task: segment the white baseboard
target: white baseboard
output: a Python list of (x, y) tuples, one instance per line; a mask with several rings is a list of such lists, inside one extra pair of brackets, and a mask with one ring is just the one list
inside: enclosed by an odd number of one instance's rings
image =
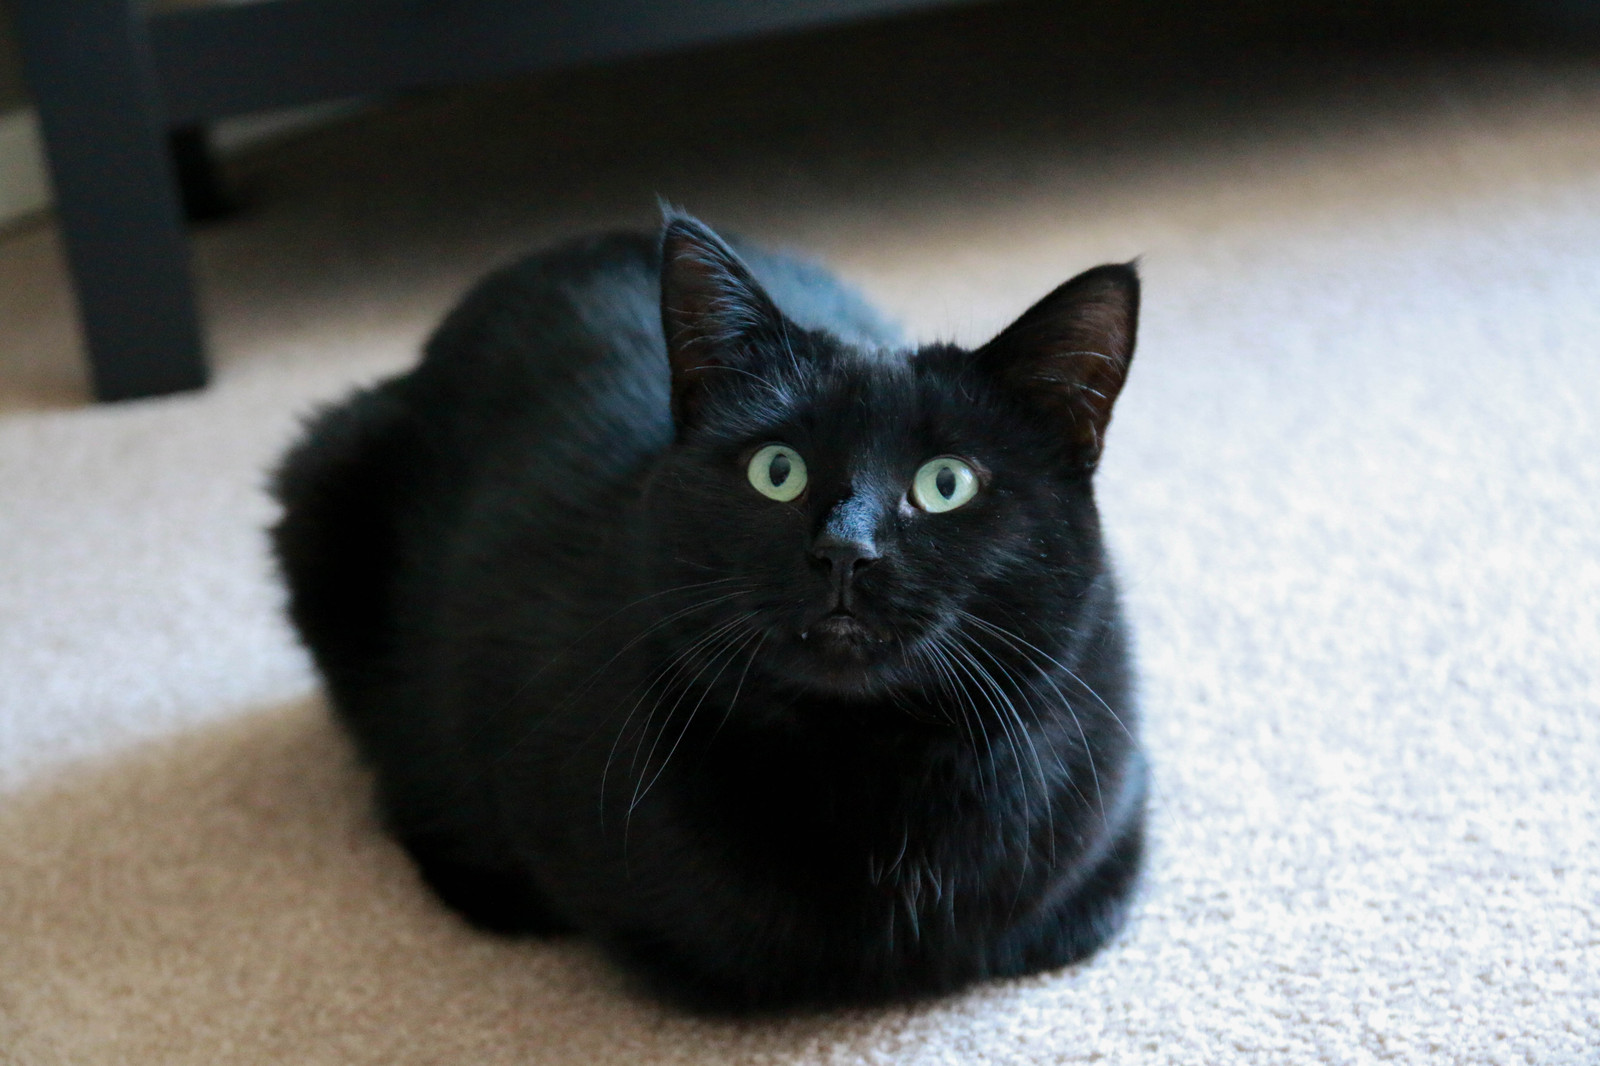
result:
[(51, 201), (50, 187), (42, 145), (34, 112), (31, 108), (21, 108), (0, 115), (0, 227), (47, 208)]

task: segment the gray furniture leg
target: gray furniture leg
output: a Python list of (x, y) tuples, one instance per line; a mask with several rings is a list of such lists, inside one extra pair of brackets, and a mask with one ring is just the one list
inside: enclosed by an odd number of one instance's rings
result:
[(11, 0), (25, 65), (39, 115), (53, 179), (57, 213), (75, 286), (96, 396), (103, 400), (141, 397), (201, 387), (208, 379), (168, 133), (139, 0)]
[(183, 215), (189, 223), (200, 224), (218, 221), (235, 214), (237, 206), (220, 174), (210, 143), (207, 129), (200, 124), (175, 127), (170, 131), (169, 142)]

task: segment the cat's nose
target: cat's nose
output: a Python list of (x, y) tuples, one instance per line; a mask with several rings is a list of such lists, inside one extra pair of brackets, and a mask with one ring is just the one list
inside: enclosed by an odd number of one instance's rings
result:
[(843, 590), (848, 590), (851, 578), (879, 558), (879, 554), (874, 540), (875, 508), (870, 498), (855, 494), (839, 502), (829, 513), (823, 527), (817, 534), (810, 549), (812, 557), (826, 565), (835, 583)]
[(811, 550), (812, 556), (827, 565), (837, 578), (849, 578), (870, 565), (879, 558), (879, 553), (870, 541), (840, 536), (826, 532), (818, 537)]

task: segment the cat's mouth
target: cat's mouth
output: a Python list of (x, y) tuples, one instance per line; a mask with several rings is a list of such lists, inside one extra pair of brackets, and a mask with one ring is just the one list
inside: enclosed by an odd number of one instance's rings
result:
[(879, 645), (885, 644), (888, 639), (847, 608), (837, 607), (799, 632), (799, 639), (822, 655), (864, 663)]

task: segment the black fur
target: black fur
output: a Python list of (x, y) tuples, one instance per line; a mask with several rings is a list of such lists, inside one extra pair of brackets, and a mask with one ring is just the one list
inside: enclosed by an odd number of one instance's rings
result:
[[(472, 922), (495, 931), (592, 934), (671, 999), (730, 1011), (892, 1000), (945, 992), (977, 980), (1059, 967), (1095, 951), (1120, 925), (1140, 867), (1145, 786), (1123, 627), (1090, 484), (1110, 411), (1132, 355), (1139, 287), (1131, 266), (1100, 267), (1066, 283), (983, 349), (903, 348), (875, 313), (820, 269), (745, 247), (742, 258), (692, 218), (670, 216), (663, 237), (608, 235), (535, 256), (483, 282), (441, 326), (419, 367), (320, 413), (277, 477), (284, 514), (274, 533), (297, 624), (327, 681), (336, 710), (377, 772), (384, 812), (431, 887)], [(980, 491), (964, 508), (930, 514), (907, 495), (917, 468), (937, 456), (959, 456), (978, 471)], [(810, 483), (792, 503), (758, 494), (746, 472), (753, 452), (775, 441), (803, 456)]]

